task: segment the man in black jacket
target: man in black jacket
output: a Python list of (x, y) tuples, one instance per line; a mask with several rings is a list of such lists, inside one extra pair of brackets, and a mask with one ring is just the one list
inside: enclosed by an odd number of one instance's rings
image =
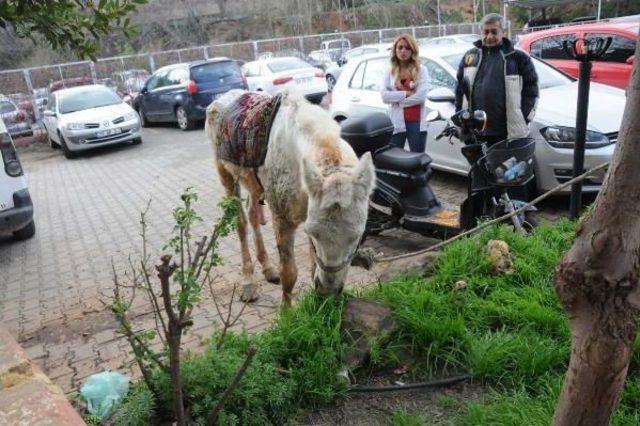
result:
[(484, 110), (487, 115), (487, 127), (478, 138), (490, 145), (502, 140), (527, 137), (529, 133), (528, 123), (534, 118), (537, 101), (539, 96), (537, 75), (533, 64), (529, 55), (522, 51), (514, 49), (510, 40), (504, 36), (502, 16), (495, 14), (489, 14), (482, 19), (482, 39), (476, 42), (474, 47), (464, 55), (458, 68), (455, 109), (468, 108), (475, 110)]

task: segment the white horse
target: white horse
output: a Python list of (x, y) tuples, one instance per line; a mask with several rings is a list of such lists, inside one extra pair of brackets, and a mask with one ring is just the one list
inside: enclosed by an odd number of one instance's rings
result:
[[(215, 162), (221, 181), (228, 195), (240, 196), (240, 183), (249, 191), (249, 221), (253, 229), (257, 256), (267, 281), (283, 283), (283, 305), (291, 306), (292, 292), (297, 279), (297, 270), (294, 254), (295, 229), (304, 222), (304, 230), (309, 237), (313, 261), (312, 277), (317, 293), (321, 295), (338, 294), (342, 291), (350, 263), (357, 249), (365, 228), (369, 197), (375, 182), (375, 172), (371, 157), (368, 153), (358, 160), (353, 150), (340, 136), (340, 127), (323, 108), (310, 103), (298, 95), (289, 93), (284, 95), (269, 132), (267, 153), (263, 165), (257, 169), (242, 167), (216, 157)], [(238, 218), (238, 233), (241, 245), (244, 288), (241, 298), (244, 302), (257, 300), (258, 286), (254, 278), (254, 270), (247, 240), (247, 218), (242, 209)], [(261, 212), (260, 199), (265, 199), (272, 213), (272, 222), (280, 259), (279, 275), (275, 273), (267, 255), (260, 230)], [(223, 143), (217, 136), (218, 117), (246, 91), (232, 90), (208, 106), (205, 129), (216, 153), (218, 144)]]

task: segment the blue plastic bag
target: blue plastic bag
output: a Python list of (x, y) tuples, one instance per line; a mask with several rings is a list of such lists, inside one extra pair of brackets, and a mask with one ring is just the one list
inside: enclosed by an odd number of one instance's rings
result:
[(120, 373), (107, 371), (89, 376), (84, 384), (80, 389), (80, 393), (87, 403), (88, 412), (93, 415), (97, 416), (102, 420), (106, 419), (127, 393), (129, 388), (129, 378)]

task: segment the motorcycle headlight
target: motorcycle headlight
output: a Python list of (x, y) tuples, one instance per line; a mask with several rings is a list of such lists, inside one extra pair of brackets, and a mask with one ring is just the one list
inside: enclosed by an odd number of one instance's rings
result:
[(81, 130), (85, 128), (85, 124), (83, 123), (67, 123), (65, 127), (66, 127), (67, 130)]
[(138, 118), (138, 114), (134, 111), (132, 111), (124, 115), (124, 120), (127, 121), (135, 120)]
[[(574, 149), (576, 137), (576, 129), (574, 128), (559, 126), (549, 126), (540, 130), (541, 134), (550, 145), (555, 148)], [(587, 130), (586, 133), (585, 149), (591, 149), (600, 148), (611, 144), (612, 143), (606, 135), (599, 132)]]

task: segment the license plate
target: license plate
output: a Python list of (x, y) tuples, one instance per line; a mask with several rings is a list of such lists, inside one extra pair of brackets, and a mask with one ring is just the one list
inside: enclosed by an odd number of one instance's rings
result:
[(98, 131), (96, 135), (98, 137), (104, 137), (121, 133), (121, 129), (119, 128), (110, 128), (112, 129), (101, 130), (103, 131)]
[(304, 84), (309, 83), (312, 81), (313, 77), (302, 77), (304, 78), (300, 78), (296, 79), (296, 83), (300, 84)]

